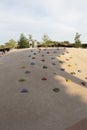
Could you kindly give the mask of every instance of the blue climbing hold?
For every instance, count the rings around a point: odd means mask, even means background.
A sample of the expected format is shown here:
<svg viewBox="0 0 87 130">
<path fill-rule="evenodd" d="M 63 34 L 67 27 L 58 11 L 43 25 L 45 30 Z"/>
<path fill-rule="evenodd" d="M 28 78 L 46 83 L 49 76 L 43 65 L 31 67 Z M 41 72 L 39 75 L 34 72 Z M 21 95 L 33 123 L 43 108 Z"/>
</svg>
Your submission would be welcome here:
<svg viewBox="0 0 87 130">
<path fill-rule="evenodd" d="M 33 62 L 31 62 L 31 65 L 35 65 L 35 63 Z"/>
<path fill-rule="evenodd" d="M 52 60 L 56 58 L 52 57 L 51 57 Z"/>
</svg>

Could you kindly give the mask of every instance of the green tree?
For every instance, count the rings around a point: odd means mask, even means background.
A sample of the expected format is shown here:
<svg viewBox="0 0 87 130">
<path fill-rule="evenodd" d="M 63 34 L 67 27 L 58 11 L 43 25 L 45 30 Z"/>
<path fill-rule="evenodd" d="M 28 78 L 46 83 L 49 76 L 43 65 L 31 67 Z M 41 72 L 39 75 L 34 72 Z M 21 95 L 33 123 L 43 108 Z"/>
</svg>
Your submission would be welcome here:
<svg viewBox="0 0 87 130">
<path fill-rule="evenodd" d="M 43 42 L 46 43 L 49 41 L 50 41 L 50 39 L 48 35 L 46 34 L 44 34 L 42 38 Z"/>
<path fill-rule="evenodd" d="M 74 47 L 78 48 L 81 47 L 81 43 L 80 38 L 81 34 L 77 33 L 75 35 L 74 42 L 75 40 Z"/>
<path fill-rule="evenodd" d="M 68 41 L 64 41 L 64 44 L 70 44 L 70 42 Z"/>
<path fill-rule="evenodd" d="M 16 41 L 14 39 L 10 39 L 6 44 L 5 42 L 5 47 L 12 48 L 18 47 L 17 46 Z"/>
<path fill-rule="evenodd" d="M 20 38 L 18 42 L 18 48 L 29 48 L 29 42 L 27 38 L 25 37 L 23 33 L 20 35 Z"/>
<path fill-rule="evenodd" d="M 3 49 L 5 46 L 6 45 L 0 45 L 0 49 Z"/>
</svg>

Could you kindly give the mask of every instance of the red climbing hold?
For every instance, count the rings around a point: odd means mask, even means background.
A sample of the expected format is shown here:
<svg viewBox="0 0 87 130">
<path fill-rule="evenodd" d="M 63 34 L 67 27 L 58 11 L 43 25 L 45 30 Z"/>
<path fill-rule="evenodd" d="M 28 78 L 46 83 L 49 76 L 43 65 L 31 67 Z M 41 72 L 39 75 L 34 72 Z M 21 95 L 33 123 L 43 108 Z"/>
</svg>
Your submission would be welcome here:
<svg viewBox="0 0 87 130">
<path fill-rule="evenodd" d="M 32 59 L 35 59 L 35 57 L 32 57 Z"/>
<path fill-rule="evenodd" d="M 85 82 L 81 82 L 82 85 L 85 86 L 86 86 L 86 83 Z"/>
<path fill-rule="evenodd" d="M 66 61 L 69 61 L 69 59 L 66 59 Z"/>
<path fill-rule="evenodd" d="M 46 80 L 48 79 L 44 77 L 40 80 Z"/>
<path fill-rule="evenodd" d="M 40 60 L 43 62 L 46 60 L 44 59 Z"/>
</svg>

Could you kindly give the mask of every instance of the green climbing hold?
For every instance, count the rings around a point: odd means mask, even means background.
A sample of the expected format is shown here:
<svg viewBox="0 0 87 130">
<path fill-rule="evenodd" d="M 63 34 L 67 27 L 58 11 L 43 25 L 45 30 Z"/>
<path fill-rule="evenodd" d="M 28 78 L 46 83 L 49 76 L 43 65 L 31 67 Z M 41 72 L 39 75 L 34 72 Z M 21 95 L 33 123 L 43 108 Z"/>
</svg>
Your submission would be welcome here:
<svg viewBox="0 0 87 130">
<path fill-rule="evenodd" d="M 43 69 L 47 69 L 48 67 L 47 66 L 43 66 Z"/>
<path fill-rule="evenodd" d="M 64 61 L 59 61 L 59 63 L 64 63 Z"/>
<path fill-rule="evenodd" d="M 77 74 L 75 72 L 71 72 L 72 76 L 73 75 Z"/>
<path fill-rule="evenodd" d="M 54 88 L 53 91 L 57 93 L 60 91 L 59 88 Z"/>
<path fill-rule="evenodd" d="M 23 79 L 19 79 L 19 82 L 24 82 L 26 80 L 22 78 Z"/>
</svg>

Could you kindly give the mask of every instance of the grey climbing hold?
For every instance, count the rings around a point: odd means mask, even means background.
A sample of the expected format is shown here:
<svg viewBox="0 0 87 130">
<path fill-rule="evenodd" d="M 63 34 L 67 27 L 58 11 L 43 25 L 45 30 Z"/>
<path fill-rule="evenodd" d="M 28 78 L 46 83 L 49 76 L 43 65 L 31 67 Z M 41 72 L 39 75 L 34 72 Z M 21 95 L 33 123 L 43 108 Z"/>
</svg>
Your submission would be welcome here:
<svg viewBox="0 0 87 130">
<path fill-rule="evenodd" d="M 31 62 L 31 65 L 35 65 L 35 63 L 33 62 Z"/>
<path fill-rule="evenodd" d="M 77 71 L 80 73 L 83 71 L 79 70 Z"/>
<path fill-rule="evenodd" d="M 31 73 L 31 71 L 28 71 L 28 70 L 24 72 L 27 74 Z"/>
</svg>

